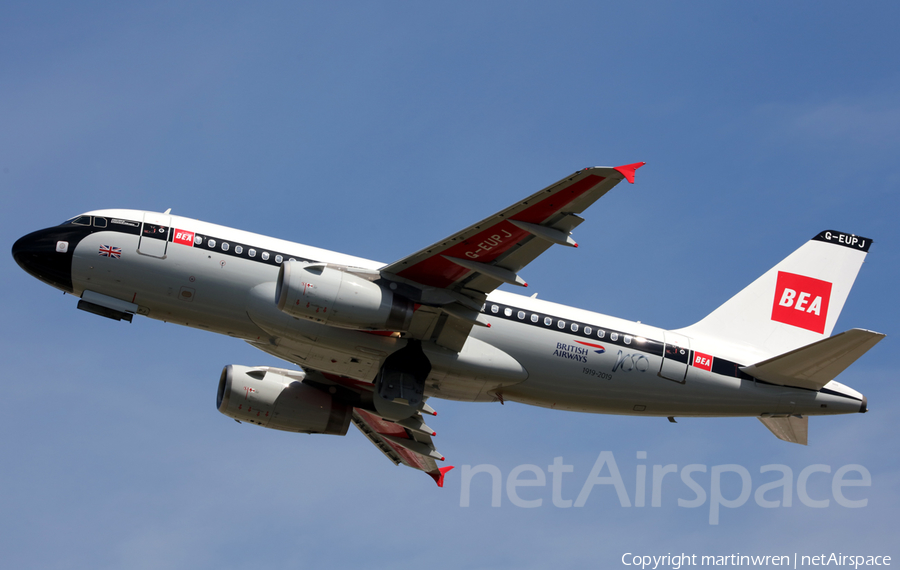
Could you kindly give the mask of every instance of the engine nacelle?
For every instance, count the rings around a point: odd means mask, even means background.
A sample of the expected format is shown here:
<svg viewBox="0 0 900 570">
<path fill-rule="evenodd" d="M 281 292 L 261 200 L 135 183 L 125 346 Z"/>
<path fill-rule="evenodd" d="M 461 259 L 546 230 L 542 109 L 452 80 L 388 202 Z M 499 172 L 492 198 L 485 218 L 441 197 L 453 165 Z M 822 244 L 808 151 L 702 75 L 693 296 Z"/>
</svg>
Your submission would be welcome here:
<svg viewBox="0 0 900 570">
<path fill-rule="evenodd" d="M 407 331 L 413 315 L 414 306 L 413 302 L 378 284 L 353 274 L 323 265 L 288 260 L 282 264 L 276 288 L 276 298 L 278 309 L 297 318 L 303 318 L 337 327 L 353 329 Z"/>
<path fill-rule="evenodd" d="M 292 432 L 343 435 L 347 432 L 352 414 L 352 407 L 335 401 L 331 394 L 303 383 L 304 373 L 268 367 L 249 367 L 237 365 L 228 365 L 222 370 L 217 395 L 217 408 L 223 414 L 240 421 L 253 423 L 264 427 Z"/>
</svg>

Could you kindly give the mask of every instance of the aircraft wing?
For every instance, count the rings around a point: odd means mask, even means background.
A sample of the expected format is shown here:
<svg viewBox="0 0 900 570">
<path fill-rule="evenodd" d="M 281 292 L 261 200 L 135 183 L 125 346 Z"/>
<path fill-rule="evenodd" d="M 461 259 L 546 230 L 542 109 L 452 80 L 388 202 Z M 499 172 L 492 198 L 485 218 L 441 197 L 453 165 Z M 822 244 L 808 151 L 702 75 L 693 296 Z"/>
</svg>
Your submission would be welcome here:
<svg viewBox="0 0 900 570">
<path fill-rule="evenodd" d="M 382 268 L 381 275 L 388 280 L 405 284 L 417 290 L 413 297 L 427 307 L 420 308 L 414 318 L 411 333 L 416 338 L 435 341 L 445 347 L 460 350 L 473 325 L 487 326 L 477 318 L 486 295 L 504 283 L 528 286 L 517 273 L 553 244 L 578 247 L 569 233 L 584 220 L 578 215 L 623 179 L 633 182 L 635 170 L 645 164 L 640 162 L 617 167 L 592 167 L 577 172 L 487 218 L 432 245 Z"/>
<path fill-rule="evenodd" d="M 433 478 L 439 487 L 442 487 L 445 473 L 454 467 L 437 467 L 437 460 L 443 461 L 443 456 L 435 450 L 430 436 L 404 427 L 361 409 L 355 408 L 353 412 L 352 420 L 355 426 L 381 451 L 395 464 L 402 464 L 425 472 Z"/>
<path fill-rule="evenodd" d="M 384 455 L 396 465 L 402 464 L 422 471 L 431 476 L 439 487 L 443 486 L 444 474 L 454 467 L 438 467 L 438 461 L 443 462 L 445 457 L 435 449 L 432 439 L 435 432 L 424 423 L 422 413 L 418 413 L 407 419 L 396 421 L 385 419 L 373 412 L 355 406 L 352 411 L 351 421 Z M 374 389 L 371 384 L 332 374 L 324 373 L 315 369 L 304 368 L 305 376 L 303 382 L 318 389 L 328 391 L 333 394 L 341 392 L 346 401 L 365 400 L 364 394 Z M 251 343 L 252 345 L 280 358 L 293 361 L 263 343 Z M 421 411 L 427 414 L 436 415 L 435 411 L 426 404 Z"/>
</svg>

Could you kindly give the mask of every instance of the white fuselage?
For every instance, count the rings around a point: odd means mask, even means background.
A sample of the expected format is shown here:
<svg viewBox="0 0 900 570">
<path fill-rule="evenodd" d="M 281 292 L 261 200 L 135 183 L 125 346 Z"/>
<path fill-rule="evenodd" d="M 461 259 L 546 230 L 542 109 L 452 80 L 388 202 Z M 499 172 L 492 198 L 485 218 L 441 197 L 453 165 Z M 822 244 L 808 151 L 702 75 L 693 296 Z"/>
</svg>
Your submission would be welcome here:
<svg viewBox="0 0 900 570">
<path fill-rule="evenodd" d="M 816 391 L 767 384 L 748 377 L 737 368 L 760 360 L 751 347 L 721 345 L 716 339 L 690 338 L 671 331 L 498 290 L 490 294 L 479 318 L 491 324 L 491 328 L 475 327 L 459 355 L 437 347 L 424 347 L 434 367 L 425 385 L 428 397 L 470 401 L 512 401 L 557 409 L 586 412 L 662 416 L 747 416 L 797 414 L 811 415 L 859 412 L 861 395 L 833 381 L 826 390 Z M 106 230 L 95 231 L 77 243 L 72 260 L 72 282 L 75 295 L 90 291 L 138 305 L 138 315 L 233 336 L 299 366 L 370 383 L 386 357 L 406 344 L 404 337 L 334 327 L 292 317 L 276 308 L 275 287 L 281 261 L 292 258 L 376 270 L 381 263 L 182 217 L 130 210 L 104 210 L 87 213 L 111 220 Z M 115 220 L 140 222 L 152 219 L 184 235 L 154 244 Z M 121 249 L 120 257 L 97 254 L 105 245 Z M 667 342 L 671 357 L 664 357 Z"/>
</svg>

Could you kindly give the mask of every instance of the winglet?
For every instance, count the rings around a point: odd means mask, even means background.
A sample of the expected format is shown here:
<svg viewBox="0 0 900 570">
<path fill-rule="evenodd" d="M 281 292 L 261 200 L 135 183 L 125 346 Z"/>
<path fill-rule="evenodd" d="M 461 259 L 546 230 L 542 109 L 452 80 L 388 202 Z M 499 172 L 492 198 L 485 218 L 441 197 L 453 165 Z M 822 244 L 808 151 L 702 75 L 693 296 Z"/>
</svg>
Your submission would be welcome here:
<svg viewBox="0 0 900 570">
<path fill-rule="evenodd" d="M 443 488 L 444 477 L 446 473 L 454 468 L 453 466 L 444 467 L 438 468 L 437 472 L 427 472 L 435 481 L 438 487 Z"/>
<path fill-rule="evenodd" d="M 614 169 L 622 174 L 628 182 L 633 184 L 634 182 L 635 171 L 646 164 L 645 162 L 639 162 L 630 164 L 616 167 Z"/>
</svg>

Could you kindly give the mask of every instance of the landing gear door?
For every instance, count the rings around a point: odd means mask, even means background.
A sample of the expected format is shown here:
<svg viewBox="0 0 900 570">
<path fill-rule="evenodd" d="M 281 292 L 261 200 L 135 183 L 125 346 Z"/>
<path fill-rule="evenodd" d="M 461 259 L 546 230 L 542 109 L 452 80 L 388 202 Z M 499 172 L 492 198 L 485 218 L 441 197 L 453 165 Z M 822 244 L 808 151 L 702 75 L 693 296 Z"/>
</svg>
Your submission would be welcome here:
<svg viewBox="0 0 900 570">
<path fill-rule="evenodd" d="M 690 343 L 687 337 L 675 333 L 665 332 L 664 335 L 665 341 L 665 345 L 661 368 L 659 372 L 660 377 L 684 384 L 688 367 L 690 355 Z"/>
<path fill-rule="evenodd" d="M 165 258 L 166 254 L 169 235 L 171 228 L 171 217 L 164 214 L 149 212 L 144 212 L 143 223 L 138 249 L 138 253 L 145 255 L 161 258 Z"/>
</svg>

